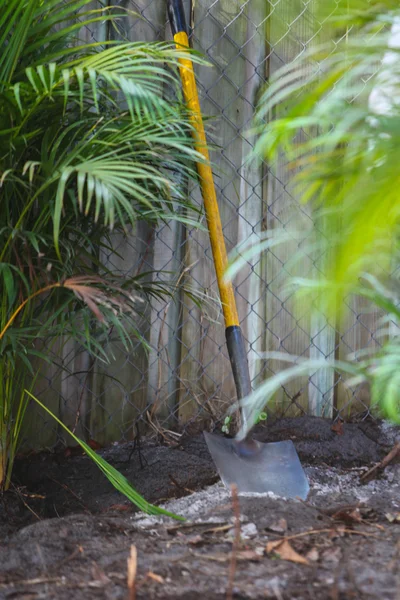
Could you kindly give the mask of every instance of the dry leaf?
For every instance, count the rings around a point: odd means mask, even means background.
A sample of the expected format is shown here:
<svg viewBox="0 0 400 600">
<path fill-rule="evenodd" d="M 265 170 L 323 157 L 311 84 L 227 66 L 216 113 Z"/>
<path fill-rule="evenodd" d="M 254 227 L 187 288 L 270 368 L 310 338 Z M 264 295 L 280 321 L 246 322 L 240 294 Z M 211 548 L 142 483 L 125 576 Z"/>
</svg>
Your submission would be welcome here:
<svg viewBox="0 0 400 600">
<path fill-rule="evenodd" d="M 358 507 L 346 509 L 342 509 L 332 515 L 334 519 L 342 521 L 347 524 L 362 523 L 362 518 L 360 510 Z"/>
<path fill-rule="evenodd" d="M 256 551 L 252 550 L 242 550 L 244 551 L 239 551 L 237 554 L 237 558 L 238 560 L 259 561 L 261 557 L 260 558 L 260 554 Z"/>
<path fill-rule="evenodd" d="M 161 576 L 157 574 L 150 571 L 146 574 L 147 578 L 151 579 L 156 582 L 161 584 L 164 583 L 164 578 Z"/>
<path fill-rule="evenodd" d="M 266 552 L 269 553 L 279 546 L 283 541 L 284 540 L 275 540 L 277 541 L 272 541 L 267 543 L 266 548 Z"/>
<path fill-rule="evenodd" d="M 64 451 L 63 452 L 64 457 L 67 458 L 84 454 L 84 452 L 80 446 L 74 446 L 72 447 L 66 447 Z"/>
<path fill-rule="evenodd" d="M 100 450 L 102 448 L 101 444 L 96 441 L 97 440 L 89 439 L 88 444 L 90 447 L 92 449 L 96 451 L 96 450 Z"/>
<path fill-rule="evenodd" d="M 331 430 L 332 431 L 338 435 L 343 435 L 343 422 L 340 420 L 339 420 L 334 424 L 332 425 Z"/>
<path fill-rule="evenodd" d="M 300 564 L 308 565 L 310 563 L 307 559 L 296 552 L 287 540 L 280 540 L 276 541 L 267 543 L 266 549 L 267 553 L 274 551 L 281 559 L 286 560 Z"/>
</svg>

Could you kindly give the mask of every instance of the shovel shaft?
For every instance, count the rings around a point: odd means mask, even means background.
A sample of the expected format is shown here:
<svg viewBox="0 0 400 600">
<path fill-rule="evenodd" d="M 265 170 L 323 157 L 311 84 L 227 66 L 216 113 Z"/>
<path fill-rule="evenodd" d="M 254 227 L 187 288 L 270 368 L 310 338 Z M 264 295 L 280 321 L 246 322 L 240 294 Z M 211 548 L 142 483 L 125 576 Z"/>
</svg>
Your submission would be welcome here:
<svg viewBox="0 0 400 600">
<path fill-rule="evenodd" d="M 212 250 L 219 290 L 226 327 L 238 326 L 238 317 L 232 283 L 224 280 L 224 274 L 228 265 L 228 261 L 213 178 L 212 170 L 209 163 L 209 156 L 194 74 L 192 61 L 187 58 L 180 60 L 180 72 L 184 97 L 189 110 L 196 151 L 205 158 L 205 162 L 198 162 L 197 166 Z M 180 31 L 174 35 L 174 39 L 180 50 L 188 45 L 188 38 L 186 32 Z"/>
<path fill-rule="evenodd" d="M 213 257 L 225 324 L 227 345 L 236 387 L 238 399 L 241 399 L 251 393 L 251 383 L 245 346 L 243 337 L 239 322 L 232 282 L 224 280 L 224 274 L 228 265 L 228 260 L 215 188 L 212 171 L 210 164 L 206 138 L 192 62 L 189 56 L 180 59 L 180 73 L 185 101 L 189 110 L 196 150 L 204 157 L 204 162 L 198 162 L 197 166 Z M 180 50 L 188 48 L 189 44 L 186 27 L 182 0 L 168 0 L 168 12 L 175 43 Z"/>
</svg>

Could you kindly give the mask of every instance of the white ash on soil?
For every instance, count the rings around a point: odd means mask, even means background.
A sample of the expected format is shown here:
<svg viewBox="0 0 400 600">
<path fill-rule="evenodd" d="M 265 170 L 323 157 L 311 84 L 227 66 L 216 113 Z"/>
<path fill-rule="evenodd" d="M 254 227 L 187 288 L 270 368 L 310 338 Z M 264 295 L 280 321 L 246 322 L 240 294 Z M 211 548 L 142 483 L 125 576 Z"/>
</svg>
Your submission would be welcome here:
<svg viewBox="0 0 400 600">
<path fill-rule="evenodd" d="M 361 504 L 383 513 L 393 511 L 397 513 L 400 509 L 400 464 L 393 464 L 388 466 L 377 478 L 365 484 L 360 482 L 360 477 L 368 468 L 338 468 L 326 465 L 303 465 L 310 484 L 310 492 L 306 503 L 321 509 L 347 504 Z M 161 506 L 171 512 L 179 515 L 191 522 L 219 522 L 221 518 L 221 509 L 231 507 L 231 492 L 219 481 L 218 483 L 188 496 L 167 502 Z M 148 528 L 170 520 L 167 516 L 145 516 L 141 513 L 132 517 L 138 527 Z M 387 441 L 394 444 L 400 437 L 399 428 L 383 422 L 381 426 L 382 434 Z M 288 500 L 279 497 L 272 493 L 266 494 L 240 494 L 238 499 L 253 498 L 275 500 L 279 503 L 291 502 L 300 502 L 296 500 Z"/>
</svg>

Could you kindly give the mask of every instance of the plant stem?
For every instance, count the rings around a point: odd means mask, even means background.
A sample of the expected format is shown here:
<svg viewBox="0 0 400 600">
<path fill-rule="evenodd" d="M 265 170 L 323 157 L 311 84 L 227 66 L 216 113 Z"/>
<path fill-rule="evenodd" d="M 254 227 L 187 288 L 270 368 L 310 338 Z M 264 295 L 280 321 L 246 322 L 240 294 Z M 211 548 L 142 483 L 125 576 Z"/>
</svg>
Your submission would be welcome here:
<svg viewBox="0 0 400 600">
<path fill-rule="evenodd" d="M 61 283 L 57 282 L 57 283 L 50 284 L 38 290 L 26 298 L 18 307 L 11 316 L 4 327 L 0 332 L 0 341 L 8 329 L 12 324 L 20 312 L 29 301 L 41 294 L 45 292 L 58 287 L 62 287 Z"/>
</svg>

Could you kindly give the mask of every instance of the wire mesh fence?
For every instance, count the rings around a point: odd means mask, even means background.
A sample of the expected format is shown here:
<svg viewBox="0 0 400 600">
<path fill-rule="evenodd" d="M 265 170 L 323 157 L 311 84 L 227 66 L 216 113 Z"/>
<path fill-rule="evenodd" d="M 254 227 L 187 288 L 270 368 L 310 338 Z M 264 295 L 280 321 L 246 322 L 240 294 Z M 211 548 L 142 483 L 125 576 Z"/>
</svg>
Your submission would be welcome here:
<svg viewBox="0 0 400 600">
<path fill-rule="evenodd" d="M 207 232 L 172 222 L 156 228 L 139 222 L 128 237 L 114 236 L 114 251 L 107 258 L 110 268 L 122 275 L 139 275 L 169 287 L 172 295 L 166 299 L 152 298 L 139 320 L 139 328 L 150 349 L 146 351 L 139 341 L 130 353 L 111 340 L 107 343 L 114 360 L 107 367 L 92 358 L 73 343 L 53 350 L 61 369 L 55 365 L 45 371 L 37 386 L 37 394 L 79 435 L 103 443 L 133 439 L 140 428 L 172 441 L 183 431 L 218 426 L 235 398 L 235 390 L 225 343 L 224 330 Z M 203 112 L 207 117 L 207 133 L 228 252 L 244 241 L 248 244 L 257 243 L 265 232 L 300 222 L 305 226 L 311 223 L 309 212 L 297 202 L 289 169 L 283 160 L 270 164 L 256 164 L 247 160 L 255 142 L 251 127 L 259 93 L 270 76 L 281 66 L 295 59 L 309 48 L 323 23 L 316 25 L 313 0 L 301 1 L 298 14 L 293 18 L 289 0 L 261 1 L 195 0 L 184 2 L 190 29 L 190 44 L 205 55 L 210 64 L 195 67 Z M 293 245 L 271 250 L 249 262 L 235 280 L 238 310 L 246 342 L 253 385 L 257 385 L 281 367 L 264 357 L 267 350 L 277 350 L 300 356 L 334 358 L 379 342 L 375 338 L 378 315 L 351 299 L 350 321 L 330 324 L 314 307 L 305 306 L 302 314 L 294 314 L 292 295 L 282 289 L 282 278 L 288 274 L 289 257 L 298 249 Z M 347 417 L 351 413 L 370 414 L 367 390 L 349 390 L 333 372 L 317 371 L 307 380 L 294 380 L 278 394 L 269 410 L 280 416 L 306 414 Z M 165 0 L 146 0 L 135 2 L 122 0 L 111 4 L 127 10 L 127 17 L 119 25 L 118 33 L 109 23 L 81 33 L 87 40 L 100 41 L 119 34 L 132 41 L 171 40 Z M 26 436 L 27 445 L 52 446 L 62 435 L 42 413 L 34 412 Z M 322 266 L 305 254 L 300 267 L 304 276 Z M 201 197 L 197 186 L 187 190 L 196 205 L 201 206 Z M 309 69 L 320 69 L 321 65 L 314 63 Z"/>
</svg>

